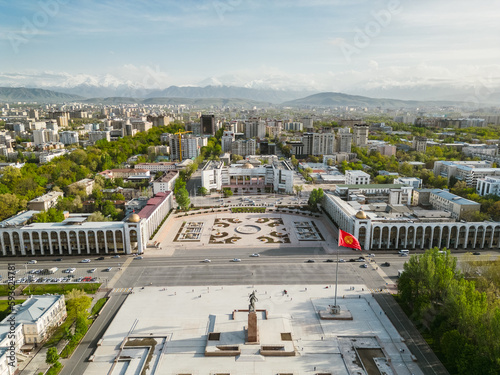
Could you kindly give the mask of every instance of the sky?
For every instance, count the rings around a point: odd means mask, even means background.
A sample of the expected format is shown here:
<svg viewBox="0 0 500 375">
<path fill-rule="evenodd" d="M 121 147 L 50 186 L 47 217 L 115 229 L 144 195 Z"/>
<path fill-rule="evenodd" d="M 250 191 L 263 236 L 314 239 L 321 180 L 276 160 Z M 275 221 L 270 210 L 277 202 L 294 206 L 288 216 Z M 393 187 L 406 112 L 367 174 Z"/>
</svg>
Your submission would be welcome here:
<svg viewBox="0 0 500 375">
<path fill-rule="evenodd" d="M 159 89 L 174 85 L 204 86 L 210 84 L 222 84 L 248 87 L 359 93 L 372 93 L 374 97 L 395 92 L 408 99 L 422 95 L 450 95 L 459 88 L 486 93 L 500 91 L 500 2 L 493 0 L 472 1 L 468 0 L 342 0 L 165 0 L 98 0 L 0 0 L 0 86 L 51 87 L 69 87 L 84 83 L 93 85 L 114 86 L 122 84 Z"/>
</svg>

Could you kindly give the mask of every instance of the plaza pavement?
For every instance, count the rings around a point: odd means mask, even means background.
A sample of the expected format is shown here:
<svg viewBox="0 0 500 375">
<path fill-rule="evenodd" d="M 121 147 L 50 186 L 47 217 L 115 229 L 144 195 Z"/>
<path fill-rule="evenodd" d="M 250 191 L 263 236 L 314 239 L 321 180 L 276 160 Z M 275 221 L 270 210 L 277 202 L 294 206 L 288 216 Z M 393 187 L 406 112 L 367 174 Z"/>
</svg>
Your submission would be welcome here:
<svg viewBox="0 0 500 375">
<path fill-rule="evenodd" d="M 112 367 L 126 336 L 138 340 L 152 337 L 157 344 L 151 358 L 149 374 L 282 374 L 312 374 L 323 373 L 348 375 L 362 370 L 363 364 L 356 360 L 354 346 L 369 348 L 382 348 L 386 358 L 377 359 L 378 366 L 388 374 L 424 374 L 412 359 L 412 354 L 393 325 L 364 285 L 339 286 L 339 305 L 352 313 L 353 321 L 320 320 L 317 313 L 333 303 L 334 285 L 248 285 L 243 286 L 170 287 L 166 288 L 151 287 L 137 288 L 129 296 L 104 335 L 85 373 L 90 375 L 105 374 L 138 374 L 144 365 L 147 353 L 144 349 L 127 350 L 122 361 Z M 264 357 L 242 341 L 244 334 L 244 319 L 238 327 L 230 317 L 233 311 L 248 308 L 248 296 L 254 289 L 258 298 L 255 308 L 268 310 L 268 325 L 259 318 L 259 327 L 267 332 L 261 332 L 261 337 L 271 336 L 274 330 L 291 332 L 296 355 L 292 357 Z M 205 357 L 204 353 L 208 332 L 226 331 L 231 344 L 242 346 L 241 356 L 215 357 Z M 280 344 L 274 341 L 263 344 Z M 280 324 L 272 325 L 273 319 Z"/>
</svg>

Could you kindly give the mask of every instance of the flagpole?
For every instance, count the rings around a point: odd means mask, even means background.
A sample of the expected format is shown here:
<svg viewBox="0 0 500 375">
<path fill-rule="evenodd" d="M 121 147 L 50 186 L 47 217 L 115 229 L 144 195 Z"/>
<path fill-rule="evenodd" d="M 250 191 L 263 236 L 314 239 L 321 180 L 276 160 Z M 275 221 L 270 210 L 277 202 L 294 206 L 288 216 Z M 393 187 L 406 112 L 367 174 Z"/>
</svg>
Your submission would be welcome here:
<svg viewBox="0 0 500 375">
<path fill-rule="evenodd" d="M 337 301 L 337 295 L 338 281 L 338 277 L 339 259 L 339 247 L 337 243 L 337 257 L 336 272 L 335 289 L 335 293 L 334 306 L 333 313 L 337 313 L 341 310 L 338 308 Z"/>
</svg>

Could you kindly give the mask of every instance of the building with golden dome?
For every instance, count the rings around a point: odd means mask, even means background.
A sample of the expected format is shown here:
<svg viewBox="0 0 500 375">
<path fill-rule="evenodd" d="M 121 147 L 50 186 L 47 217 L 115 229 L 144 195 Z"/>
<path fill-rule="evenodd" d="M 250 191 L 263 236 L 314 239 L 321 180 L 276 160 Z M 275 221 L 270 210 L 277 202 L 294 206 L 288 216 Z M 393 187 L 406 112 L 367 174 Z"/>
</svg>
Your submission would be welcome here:
<svg viewBox="0 0 500 375">
<path fill-rule="evenodd" d="M 90 222 L 86 221 L 86 217 L 81 215 L 71 215 L 64 221 L 60 223 L 34 223 L 27 225 L 19 225 L 14 217 L 0 223 L 0 256 L 82 255 L 129 254 L 134 252 L 143 253 L 150 237 L 173 207 L 173 193 L 169 191 L 160 193 L 149 199 L 145 207 L 138 212 L 130 215 L 122 221 Z"/>
</svg>

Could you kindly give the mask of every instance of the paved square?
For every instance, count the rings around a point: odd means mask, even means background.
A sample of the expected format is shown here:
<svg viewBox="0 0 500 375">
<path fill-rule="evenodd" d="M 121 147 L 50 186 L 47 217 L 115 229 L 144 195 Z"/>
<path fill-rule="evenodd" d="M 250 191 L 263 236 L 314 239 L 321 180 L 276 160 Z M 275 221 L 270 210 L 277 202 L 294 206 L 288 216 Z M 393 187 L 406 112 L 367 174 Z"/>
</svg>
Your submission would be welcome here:
<svg viewBox="0 0 500 375">
<path fill-rule="evenodd" d="M 411 354 L 397 332 L 364 285 L 348 286 L 339 285 L 340 306 L 352 313 L 353 321 L 319 320 L 319 313 L 333 303 L 333 288 L 318 285 L 298 286 L 263 285 L 258 287 L 248 286 L 217 286 L 161 288 L 156 287 L 134 288 L 107 330 L 85 374 L 138 374 L 148 366 L 147 374 L 269 374 L 388 374 L 423 374 L 416 363 L 411 360 Z M 261 341 L 258 346 L 244 344 L 246 320 L 250 293 L 255 290 L 258 300 L 255 304 Z M 265 349 L 275 350 L 283 346 L 286 351 L 292 350 L 294 356 L 265 355 Z M 207 349 L 214 351 L 236 351 L 226 356 L 205 356 Z M 220 333 L 211 336 L 211 331 Z"/>
</svg>

